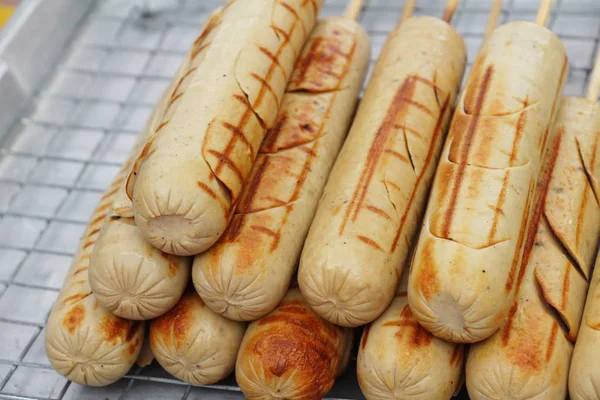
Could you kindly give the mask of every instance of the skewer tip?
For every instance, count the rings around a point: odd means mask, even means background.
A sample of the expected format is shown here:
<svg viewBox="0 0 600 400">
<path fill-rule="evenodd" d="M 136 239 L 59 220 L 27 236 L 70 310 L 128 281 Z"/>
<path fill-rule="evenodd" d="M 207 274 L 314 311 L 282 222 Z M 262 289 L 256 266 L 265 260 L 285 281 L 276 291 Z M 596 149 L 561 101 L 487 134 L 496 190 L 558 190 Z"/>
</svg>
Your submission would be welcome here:
<svg viewBox="0 0 600 400">
<path fill-rule="evenodd" d="M 449 24 L 452 20 L 458 5 L 459 0 L 448 0 L 444 12 L 442 19 Z"/>
<path fill-rule="evenodd" d="M 357 19 L 360 14 L 360 13 L 362 6 L 364 0 L 350 0 L 350 2 L 347 7 L 344 13 L 344 17 L 353 20 L 357 20 Z"/>
<path fill-rule="evenodd" d="M 485 32 L 484 38 L 487 38 L 495 29 L 498 23 L 498 21 L 502 11 L 502 0 L 494 0 L 492 4 Z"/>
<path fill-rule="evenodd" d="M 552 5 L 552 0 L 541 0 L 536 19 L 536 23 L 541 26 L 546 26 Z"/>
</svg>

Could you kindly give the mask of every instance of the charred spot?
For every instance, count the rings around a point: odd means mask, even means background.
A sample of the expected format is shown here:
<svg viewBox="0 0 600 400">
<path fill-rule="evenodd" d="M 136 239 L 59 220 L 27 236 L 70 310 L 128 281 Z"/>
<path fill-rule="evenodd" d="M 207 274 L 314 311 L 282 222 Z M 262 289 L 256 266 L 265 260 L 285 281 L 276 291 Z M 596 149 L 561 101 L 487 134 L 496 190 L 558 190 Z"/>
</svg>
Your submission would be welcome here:
<svg viewBox="0 0 600 400">
<path fill-rule="evenodd" d="M 307 123 L 304 123 L 300 125 L 300 128 L 304 131 L 310 132 L 312 133 L 314 129 L 311 125 Z"/>
<path fill-rule="evenodd" d="M 85 317 L 85 308 L 82 304 L 78 304 L 73 307 L 68 311 L 63 320 L 63 325 L 70 334 L 74 333 L 76 329 L 80 327 Z"/>
</svg>

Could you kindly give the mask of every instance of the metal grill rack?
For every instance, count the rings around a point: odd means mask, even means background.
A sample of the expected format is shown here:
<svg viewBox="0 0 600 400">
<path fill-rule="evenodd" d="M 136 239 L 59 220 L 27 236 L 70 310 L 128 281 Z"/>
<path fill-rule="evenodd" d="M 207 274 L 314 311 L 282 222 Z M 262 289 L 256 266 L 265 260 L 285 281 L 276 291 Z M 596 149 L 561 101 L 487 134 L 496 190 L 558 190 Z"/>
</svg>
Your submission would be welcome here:
<svg viewBox="0 0 600 400">
<path fill-rule="evenodd" d="M 91 389 L 70 383 L 51 369 L 44 352 L 44 323 L 56 297 L 88 218 L 103 192 L 124 161 L 153 104 L 168 83 L 209 13 L 224 0 L 93 0 L 78 27 L 57 56 L 57 66 L 32 66 L 48 70 L 47 77 L 21 111 L 6 134 L 0 130 L 0 399 L 237 399 L 242 397 L 232 376 L 210 389 L 191 386 L 172 378 L 158 366 L 132 370 L 124 379 L 106 388 Z M 565 95 L 582 95 L 600 38 L 600 3 L 596 0 L 556 0 L 548 26 L 563 39 L 569 53 L 571 69 Z M 387 34 L 397 21 L 403 0 L 366 0 L 359 19 L 369 32 L 373 47 L 372 60 L 376 59 Z M 491 0 L 462 0 L 453 23 L 464 36 L 468 47 L 468 58 L 472 61 L 481 43 Z M 533 20 L 540 0 L 505 0 L 501 22 L 520 19 Z M 333 398 L 361 399 L 353 364 L 329 395 Z M 445 0 L 419 0 L 415 14 L 441 15 Z M 322 16 L 341 14 L 347 0 L 326 0 Z M 0 104 L 7 101 L 7 93 L 0 93 Z M 0 114 L 0 122 L 8 116 Z"/>
</svg>

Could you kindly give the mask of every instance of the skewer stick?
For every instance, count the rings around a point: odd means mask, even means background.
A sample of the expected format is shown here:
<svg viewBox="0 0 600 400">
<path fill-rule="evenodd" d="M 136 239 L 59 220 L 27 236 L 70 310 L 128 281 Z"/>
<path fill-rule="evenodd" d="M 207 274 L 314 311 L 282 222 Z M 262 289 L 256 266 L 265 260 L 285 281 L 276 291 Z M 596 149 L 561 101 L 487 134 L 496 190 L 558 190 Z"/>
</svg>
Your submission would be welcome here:
<svg viewBox="0 0 600 400">
<path fill-rule="evenodd" d="M 406 0 L 404 7 L 403 12 L 400 19 L 400 22 L 407 19 L 408 18 L 412 15 L 415 7 L 416 1 L 417 0 Z"/>
<path fill-rule="evenodd" d="M 444 12 L 442 19 L 446 22 L 449 23 L 451 22 L 457 8 L 458 4 L 458 0 L 448 0 Z"/>
<path fill-rule="evenodd" d="M 494 0 L 490 12 L 488 22 L 486 28 L 484 39 L 488 37 L 495 29 L 502 11 L 502 0 Z"/>
<path fill-rule="evenodd" d="M 541 1 L 536 19 L 536 23 L 541 26 L 545 26 L 547 22 L 550 12 L 552 5 L 552 0 L 541 0 Z"/>
<path fill-rule="evenodd" d="M 596 102 L 600 93 L 600 52 L 599 50 L 596 59 L 595 64 L 591 72 L 590 78 L 588 86 L 586 98 L 590 101 L 596 104 Z"/>
<path fill-rule="evenodd" d="M 344 13 L 344 17 L 345 17 L 352 20 L 356 20 L 358 17 L 362 8 L 363 0 L 350 0 L 350 2 L 347 7 Z"/>
</svg>

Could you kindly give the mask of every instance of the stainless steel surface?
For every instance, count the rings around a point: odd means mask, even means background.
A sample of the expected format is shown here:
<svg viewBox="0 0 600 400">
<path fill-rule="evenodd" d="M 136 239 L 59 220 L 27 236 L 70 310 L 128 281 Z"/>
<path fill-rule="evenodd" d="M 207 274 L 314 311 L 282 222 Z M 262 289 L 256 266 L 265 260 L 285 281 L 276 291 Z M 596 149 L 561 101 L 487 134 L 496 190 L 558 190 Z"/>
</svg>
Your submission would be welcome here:
<svg viewBox="0 0 600 400">
<path fill-rule="evenodd" d="M 82 0 L 48 0 L 57 7 L 47 23 L 36 13 L 13 27 L 11 34 L 20 35 L 24 32 L 49 49 L 39 54 L 15 47 L 10 75 L 7 71 L 6 51 L 0 51 L 0 229 L 0 398 L 31 399 L 230 399 L 242 398 L 232 376 L 210 390 L 185 384 L 172 378 L 155 364 L 142 370 L 136 368 L 123 380 L 106 388 L 92 389 L 69 383 L 50 368 L 43 349 L 44 322 L 56 297 L 88 217 L 103 192 L 123 161 L 159 94 L 165 87 L 208 14 L 222 0 L 114 0 L 98 1 L 88 8 Z M 596 0 L 558 0 L 552 12 L 550 27 L 563 38 L 570 57 L 571 70 L 565 94 L 582 96 L 600 36 L 600 2 Z M 359 19 L 371 35 L 375 60 L 389 30 L 394 26 L 402 4 L 400 0 L 366 0 Z M 470 61 L 480 46 L 491 0 L 462 0 L 453 23 L 464 34 Z M 501 21 L 524 19 L 533 20 L 539 0 L 505 0 Z M 353 365 L 339 381 L 329 396 L 348 399 L 361 398 L 355 376 L 355 370 Z M 65 46 L 51 40 L 51 30 L 44 23 L 64 26 L 63 34 L 77 21 L 77 12 L 88 14 Z M 416 13 L 441 15 L 445 0 L 420 0 Z M 341 14 L 347 0 L 327 0 L 323 15 Z M 2 124 L 12 118 L 16 121 L 2 141 Z M 60 60 L 58 66 L 49 71 L 48 67 L 55 56 Z M 14 107 L 17 102 L 26 102 L 25 108 Z M 49 76 L 40 87 L 39 80 L 45 75 Z M 40 4 L 44 0 L 27 0 Z"/>
</svg>

